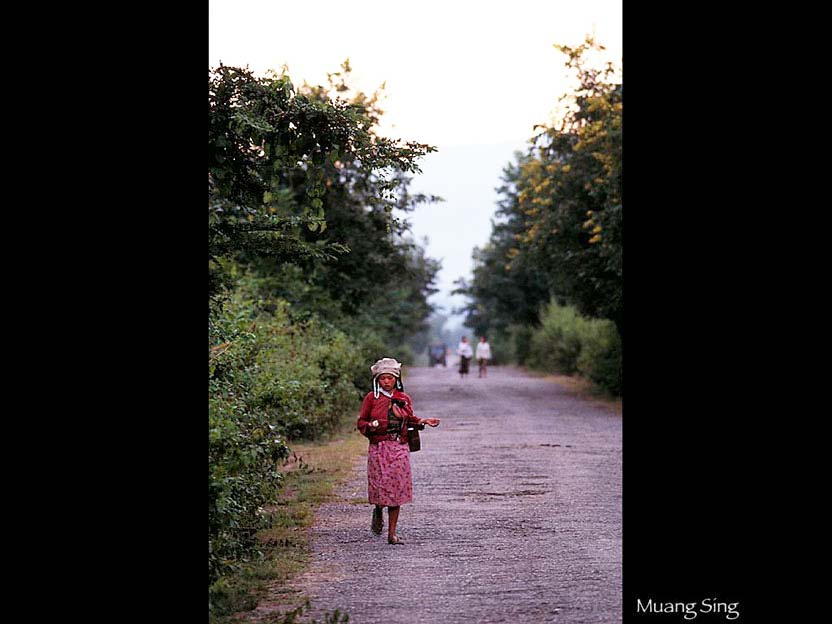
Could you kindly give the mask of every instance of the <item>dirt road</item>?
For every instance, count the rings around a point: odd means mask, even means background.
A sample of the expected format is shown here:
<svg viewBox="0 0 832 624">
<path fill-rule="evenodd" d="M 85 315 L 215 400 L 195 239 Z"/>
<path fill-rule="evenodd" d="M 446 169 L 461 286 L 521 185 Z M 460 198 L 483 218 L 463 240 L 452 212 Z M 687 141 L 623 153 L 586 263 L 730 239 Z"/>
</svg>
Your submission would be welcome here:
<svg viewBox="0 0 832 624">
<path fill-rule="evenodd" d="M 442 425 L 422 433 L 422 451 L 411 455 L 414 483 L 414 503 L 403 506 L 397 530 L 407 545 L 388 545 L 385 531 L 381 537 L 370 533 L 371 506 L 366 503 L 366 458 L 357 464 L 356 477 L 341 490 L 342 500 L 322 507 L 313 530 L 313 562 L 310 570 L 295 582 L 296 589 L 311 597 L 314 615 L 337 608 L 347 611 L 353 624 L 476 623 L 621 622 L 622 417 L 611 409 L 570 396 L 561 386 L 510 368 L 491 368 L 487 378 L 477 379 L 476 367 L 464 382 L 452 367 L 405 371 L 405 390 L 413 397 L 415 410 L 420 417 L 441 417 Z"/>
</svg>

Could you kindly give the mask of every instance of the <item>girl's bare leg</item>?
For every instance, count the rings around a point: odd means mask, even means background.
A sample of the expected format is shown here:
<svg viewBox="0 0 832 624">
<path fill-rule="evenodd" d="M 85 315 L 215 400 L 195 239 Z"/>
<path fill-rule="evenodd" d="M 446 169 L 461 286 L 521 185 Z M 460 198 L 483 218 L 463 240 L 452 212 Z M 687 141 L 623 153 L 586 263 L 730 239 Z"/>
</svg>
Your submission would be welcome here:
<svg viewBox="0 0 832 624">
<path fill-rule="evenodd" d="M 396 530 L 398 518 L 399 516 L 400 506 L 388 506 L 388 541 L 392 543 L 398 539 L 396 535 Z"/>
</svg>

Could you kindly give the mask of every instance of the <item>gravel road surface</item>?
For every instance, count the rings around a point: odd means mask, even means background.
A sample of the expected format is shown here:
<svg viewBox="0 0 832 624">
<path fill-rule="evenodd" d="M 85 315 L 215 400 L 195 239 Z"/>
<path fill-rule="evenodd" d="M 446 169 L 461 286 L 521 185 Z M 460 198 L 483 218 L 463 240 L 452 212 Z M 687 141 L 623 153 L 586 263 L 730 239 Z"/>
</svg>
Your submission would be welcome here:
<svg viewBox="0 0 832 624">
<path fill-rule="evenodd" d="M 622 498 L 622 417 L 611 409 L 576 397 L 554 382 L 507 367 L 491 367 L 486 378 L 478 379 L 475 365 L 465 381 L 450 367 L 405 369 L 405 391 L 412 396 L 417 416 L 442 418 L 441 426 L 422 431 L 422 450 L 411 455 L 414 483 L 414 502 L 403 506 L 397 528 L 406 545 L 388 545 L 385 530 L 380 537 L 370 532 L 371 507 L 366 501 L 366 457 L 356 464 L 355 476 L 339 492 L 341 500 L 321 507 L 312 534 L 313 561 L 309 571 L 296 579 L 293 589 L 311 598 L 314 618 L 337 608 L 349 613 L 352 624 L 562 623 L 569 624 L 621 622 Z"/>
</svg>

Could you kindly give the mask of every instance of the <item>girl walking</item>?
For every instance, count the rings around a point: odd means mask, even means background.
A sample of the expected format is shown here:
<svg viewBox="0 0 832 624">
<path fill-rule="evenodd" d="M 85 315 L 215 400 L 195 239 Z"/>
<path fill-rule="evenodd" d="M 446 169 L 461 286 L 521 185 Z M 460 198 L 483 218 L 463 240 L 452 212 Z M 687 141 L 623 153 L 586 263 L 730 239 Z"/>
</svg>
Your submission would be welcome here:
<svg viewBox="0 0 832 624">
<path fill-rule="evenodd" d="M 388 543 L 398 545 L 405 544 L 396 532 L 401 504 L 412 502 L 413 490 L 407 433 L 408 424 L 423 428 L 425 424 L 434 427 L 439 426 L 440 418 L 419 419 L 413 412 L 411 397 L 403 392 L 401 377 L 401 364 L 393 358 L 382 358 L 370 367 L 373 374 L 373 389 L 365 396 L 357 423 L 358 430 L 369 439 L 367 471 L 368 479 L 368 500 L 374 507 L 371 526 L 373 533 L 381 534 L 383 529 L 383 507 L 388 507 Z"/>
</svg>

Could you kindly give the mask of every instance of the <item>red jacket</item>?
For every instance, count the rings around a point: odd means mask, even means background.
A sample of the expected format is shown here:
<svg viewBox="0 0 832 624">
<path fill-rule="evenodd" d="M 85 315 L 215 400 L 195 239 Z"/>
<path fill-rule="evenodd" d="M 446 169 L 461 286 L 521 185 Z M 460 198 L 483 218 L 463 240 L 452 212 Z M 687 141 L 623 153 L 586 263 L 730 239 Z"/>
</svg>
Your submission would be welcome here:
<svg viewBox="0 0 832 624">
<path fill-rule="evenodd" d="M 376 400 L 372 391 L 365 396 L 356 425 L 361 434 L 369 438 L 370 443 L 377 443 L 382 440 L 390 438 L 386 435 L 390 398 L 381 393 Z M 406 405 L 402 410 L 404 414 L 403 429 L 408 423 L 417 424 L 420 419 L 413 413 L 412 400 L 408 395 L 398 390 L 393 390 L 393 398 L 404 401 Z M 379 426 L 373 429 L 369 424 L 374 420 L 378 420 Z M 401 443 L 407 443 L 407 437 L 400 438 Z"/>
</svg>

